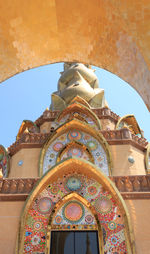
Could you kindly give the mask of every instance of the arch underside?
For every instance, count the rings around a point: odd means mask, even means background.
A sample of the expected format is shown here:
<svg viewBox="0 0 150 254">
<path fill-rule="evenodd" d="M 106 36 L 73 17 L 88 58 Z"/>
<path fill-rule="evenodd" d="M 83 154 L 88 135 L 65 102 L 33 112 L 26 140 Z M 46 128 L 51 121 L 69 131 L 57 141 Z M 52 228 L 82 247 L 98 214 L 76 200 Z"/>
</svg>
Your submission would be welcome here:
<svg viewBox="0 0 150 254">
<path fill-rule="evenodd" d="M 20 72 L 43 65 L 65 61 L 74 61 L 92 64 L 105 69 L 117 75 L 129 83 L 132 87 L 136 89 L 150 109 L 150 91 L 149 86 L 150 74 L 149 70 L 150 60 L 150 43 L 149 36 L 150 24 L 149 20 L 150 2 L 146 0 L 124 1 L 118 0 L 117 3 L 114 1 L 97 0 L 89 1 L 85 0 L 81 1 L 52 0 L 40 1 L 29 0 L 22 2 L 18 0 L 14 2 L 8 0 L 0 2 L 1 14 L 1 19 L 0 24 L 1 28 L 0 63 L 0 82 Z"/>
<path fill-rule="evenodd" d="M 19 246 L 16 253 L 27 253 L 30 251 L 44 252 L 47 245 L 47 235 L 52 230 L 59 230 L 60 228 L 66 230 L 98 230 L 100 241 L 101 239 L 101 254 L 109 252 L 111 249 L 112 253 L 118 252 L 121 253 L 134 253 L 134 248 L 128 213 L 125 204 L 116 188 L 110 180 L 92 164 L 80 159 L 69 159 L 56 165 L 53 169 L 45 174 L 39 181 L 30 195 L 23 210 L 18 242 Z M 69 213 L 74 206 L 73 213 Z"/>
</svg>

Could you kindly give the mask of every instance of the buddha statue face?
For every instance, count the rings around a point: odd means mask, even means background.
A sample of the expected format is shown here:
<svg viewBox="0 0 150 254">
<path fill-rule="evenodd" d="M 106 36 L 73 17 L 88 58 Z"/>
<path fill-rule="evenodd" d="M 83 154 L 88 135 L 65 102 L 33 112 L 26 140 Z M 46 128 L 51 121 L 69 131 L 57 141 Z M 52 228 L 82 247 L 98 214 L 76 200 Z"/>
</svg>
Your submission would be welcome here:
<svg viewBox="0 0 150 254">
<path fill-rule="evenodd" d="M 51 108 L 54 110 L 59 110 L 64 108 L 77 96 L 81 97 L 82 98 L 88 102 L 91 106 L 97 107 L 102 107 L 102 106 L 104 99 L 104 90 L 99 88 L 98 87 L 98 80 L 94 72 L 91 68 L 84 65 L 85 64 L 77 63 L 65 63 L 64 66 L 64 72 L 61 73 L 61 76 L 58 82 L 58 91 L 52 94 L 52 101 Z"/>
</svg>

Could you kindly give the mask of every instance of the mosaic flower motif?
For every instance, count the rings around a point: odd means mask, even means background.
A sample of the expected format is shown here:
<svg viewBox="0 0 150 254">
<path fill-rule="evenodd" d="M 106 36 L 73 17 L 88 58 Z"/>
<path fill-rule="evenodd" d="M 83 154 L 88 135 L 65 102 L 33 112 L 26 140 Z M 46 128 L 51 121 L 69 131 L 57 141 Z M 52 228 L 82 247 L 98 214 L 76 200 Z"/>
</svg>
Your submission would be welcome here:
<svg viewBox="0 0 150 254">
<path fill-rule="evenodd" d="M 43 214 L 45 214 L 49 213 L 52 207 L 52 202 L 50 198 L 46 197 L 42 198 L 38 201 L 38 211 Z"/>
<path fill-rule="evenodd" d="M 99 197 L 98 200 L 97 198 L 94 205 L 97 211 L 103 214 L 105 214 L 109 213 L 112 209 L 112 203 L 110 199 L 104 196 L 103 197 Z"/>
<path fill-rule="evenodd" d="M 96 141 L 92 140 L 93 141 L 89 141 L 88 140 L 87 145 L 90 149 L 91 150 L 93 151 L 97 149 L 98 145 Z"/>
<path fill-rule="evenodd" d="M 82 133 L 78 130 L 71 130 L 70 132 L 69 130 L 68 137 L 68 138 L 70 141 L 75 140 L 79 141 L 82 137 Z"/>
<path fill-rule="evenodd" d="M 75 224 L 80 222 L 82 219 L 84 215 L 84 209 L 83 204 L 82 206 L 79 202 L 75 201 L 71 201 L 69 202 L 64 206 L 63 211 L 63 216 L 65 220 L 71 223 L 75 223 Z"/>
<path fill-rule="evenodd" d="M 82 184 L 81 180 L 77 177 L 71 177 L 67 179 L 65 184 L 65 188 L 68 188 L 66 189 L 72 191 L 76 191 L 80 189 L 81 189 L 82 185 Z"/>
<path fill-rule="evenodd" d="M 34 245 L 38 245 L 40 242 L 40 237 L 36 235 L 34 235 L 31 240 L 32 244 Z"/>
<path fill-rule="evenodd" d="M 88 224 L 91 224 L 92 223 L 94 219 L 91 215 L 87 215 L 85 218 L 85 222 Z"/>
<path fill-rule="evenodd" d="M 57 152 L 58 152 L 62 149 L 63 145 L 61 142 L 56 142 L 53 146 L 53 150 Z"/>
</svg>

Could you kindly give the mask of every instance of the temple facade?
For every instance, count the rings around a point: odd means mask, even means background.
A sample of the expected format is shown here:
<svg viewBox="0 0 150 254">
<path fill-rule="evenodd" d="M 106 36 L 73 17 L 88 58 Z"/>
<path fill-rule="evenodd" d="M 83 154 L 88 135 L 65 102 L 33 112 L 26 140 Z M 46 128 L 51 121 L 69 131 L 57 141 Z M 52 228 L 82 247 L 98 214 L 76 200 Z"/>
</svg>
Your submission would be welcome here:
<svg viewBox="0 0 150 254">
<path fill-rule="evenodd" d="M 144 137 L 143 133 L 138 124 L 135 117 L 131 114 L 121 117 L 112 112 L 105 98 L 104 91 L 99 85 L 98 79 L 91 66 L 78 63 L 64 63 L 64 69 L 59 79 L 57 89 L 51 96 L 51 104 L 35 122 L 24 120 L 19 129 L 15 142 L 6 150 L 1 144 L 0 149 L 0 199 L 1 203 L 0 214 L 1 229 L 0 234 L 0 253 L 13 254 L 33 253 L 38 254 L 118 254 L 149 254 L 150 238 L 150 218 L 149 214 L 150 204 L 150 146 Z"/>
</svg>

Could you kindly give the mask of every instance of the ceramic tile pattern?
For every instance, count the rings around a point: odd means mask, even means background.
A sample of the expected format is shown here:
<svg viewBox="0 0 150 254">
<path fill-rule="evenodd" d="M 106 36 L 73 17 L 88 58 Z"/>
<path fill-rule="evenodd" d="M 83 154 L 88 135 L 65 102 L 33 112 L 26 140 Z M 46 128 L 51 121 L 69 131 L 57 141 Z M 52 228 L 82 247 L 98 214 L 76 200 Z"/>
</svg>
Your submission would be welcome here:
<svg viewBox="0 0 150 254">
<path fill-rule="evenodd" d="M 25 230 L 24 253 L 28 253 L 39 252 L 45 253 L 46 240 L 47 228 L 49 220 L 51 213 L 57 202 L 61 200 L 65 196 L 73 191 L 77 193 L 90 202 L 92 206 L 95 210 L 99 221 L 101 225 L 103 233 L 104 249 L 105 253 L 119 254 L 123 254 L 127 253 L 124 230 L 124 222 L 123 215 L 120 210 L 116 202 L 109 192 L 110 191 L 105 191 L 101 185 L 93 179 L 87 177 L 87 176 L 79 174 L 67 174 L 69 175 L 64 175 L 55 182 L 51 183 L 45 187 L 45 189 L 37 195 L 28 212 L 26 220 Z M 56 215 L 54 214 L 52 221 L 54 226 L 58 224 L 59 228 L 66 229 L 67 226 L 75 225 L 76 229 L 80 229 L 84 225 L 88 228 L 96 223 L 94 216 L 90 210 L 86 207 L 80 201 L 72 199 L 68 201 L 62 206 L 61 205 Z M 72 214 L 71 212 L 72 206 L 74 209 Z"/>
</svg>

